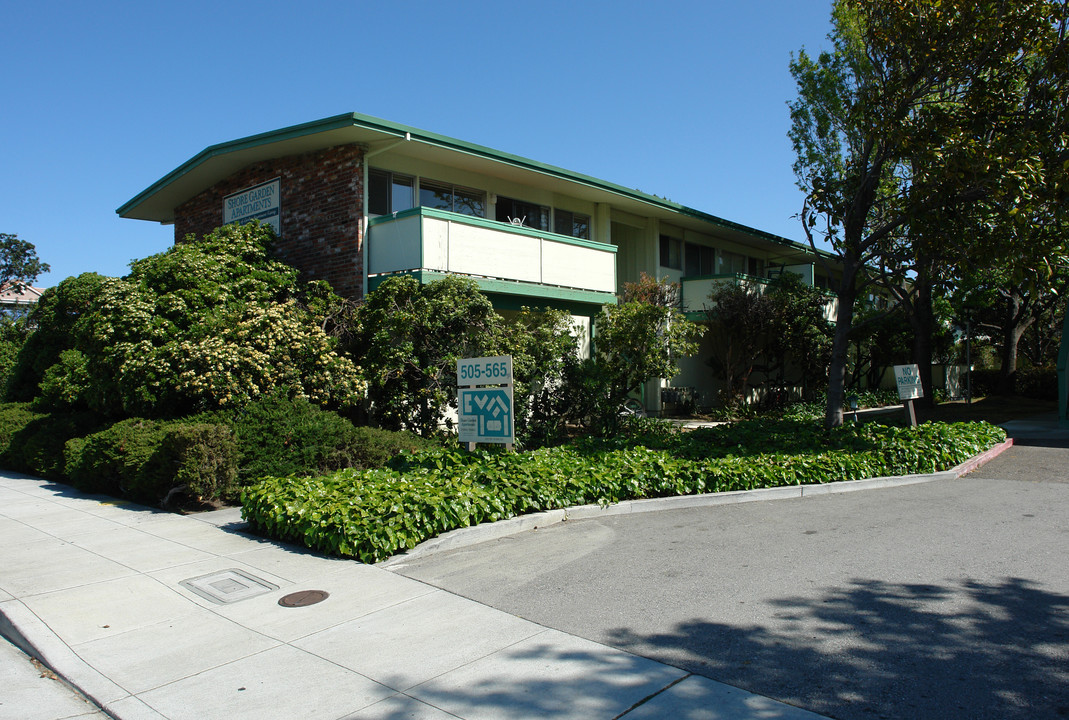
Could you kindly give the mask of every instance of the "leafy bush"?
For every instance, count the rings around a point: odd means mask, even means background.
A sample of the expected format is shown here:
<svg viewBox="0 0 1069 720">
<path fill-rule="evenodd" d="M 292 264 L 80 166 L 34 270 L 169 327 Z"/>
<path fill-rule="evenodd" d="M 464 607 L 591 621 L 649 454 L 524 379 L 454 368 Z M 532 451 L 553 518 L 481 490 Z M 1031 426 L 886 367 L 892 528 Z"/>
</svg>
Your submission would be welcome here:
<svg viewBox="0 0 1069 720">
<path fill-rule="evenodd" d="M 39 393 L 34 402 L 36 406 L 45 410 L 68 411 L 75 409 L 81 404 L 81 400 L 89 389 L 90 380 L 85 356 L 79 350 L 69 349 L 61 352 L 58 357 L 57 362 L 46 370 L 39 386 Z"/>
<path fill-rule="evenodd" d="M 755 283 L 718 283 L 708 297 L 710 304 L 703 309 L 713 351 L 708 362 L 724 385 L 720 395 L 721 403 L 730 409 L 746 405 L 752 372 L 761 371 L 777 386 L 801 385 L 804 396 L 809 396 L 814 385 L 826 376 L 831 352 L 831 325 L 825 317 L 827 298 L 820 289 L 805 285 L 800 275 L 785 273 L 762 288 Z"/>
<path fill-rule="evenodd" d="M 233 498 L 236 491 L 234 483 L 237 475 L 237 451 L 231 430 L 224 425 L 175 421 L 164 422 L 141 418 L 130 418 L 113 424 L 98 432 L 68 440 L 64 451 L 66 476 L 80 490 L 120 496 L 144 503 L 166 505 L 179 493 L 191 499 L 206 501 Z"/>
<path fill-rule="evenodd" d="M 604 306 L 595 319 L 596 356 L 576 367 L 576 373 L 569 381 L 569 391 L 575 404 L 570 419 L 602 433 L 615 432 L 620 417 L 619 410 L 629 395 L 644 383 L 655 378 L 673 378 L 678 372 L 676 358 L 695 354 L 703 328 L 687 319 L 679 310 L 675 300 L 679 289 L 677 284 L 643 275 L 639 283 L 626 283 L 621 304 Z"/>
<path fill-rule="evenodd" d="M 33 421 L 43 417 L 43 413 L 34 411 L 29 403 L 5 403 L 0 406 L 0 460 L 8 469 L 19 470 L 23 469 L 13 466 L 11 448 L 13 438 L 23 431 Z"/>
<path fill-rule="evenodd" d="M 345 470 L 320 478 L 268 478 L 242 492 L 243 515 L 260 533 L 374 563 L 433 536 L 452 529 L 526 513 L 581 504 L 618 502 L 626 499 L 761 488 L 935 471 L 951 467 L 1005 439 L 1003 430 L 986 424 L 927 424 L 915 429 L 853 423 L 826 433 L 817 423 L 760 420 L 684 433 L 642 432 L 649 445 L 635 445 L 635 437 L 589 439 L 567 446 L 520 453 L 480 450 L 472 453 L 446 448 L 397 459 L 390 469 L 366 471 Z"/>
<path fill-rule="evenodd" d="M 35 328 L 20 349 L 6 388 L 6 399 L 10 401 L 31 401 L 37 394 L 39 385 L 48 369 L 58 361 L 62 352 L 73 348 L 75 343 L 74 329 L 77 322 L 88 310 L 98 296 L 106 278 L 95 273 L 84 273 L 78 276 L 66 278 L 56 286 L 45 291 L 28 316 L 28 324 Z"/>
<path fill-rule="evenodd" d="M 1058 396 L 1058 380 L 1056 367 L 1048 366 L 1049 367 L 1020 368 L 1016 371 L 1014 381 L 1014 390 L 1017 395 L 1035 399 L 1056 401 Z"/>
<path fill-rule="evenodd" d="M 307 286 L 298 282 L 296 269 L 271 258 L 271 228 L 255 225 L 227 225 L 199 239 L 190 236 L 167 251 L 133 263 L 127 278 L 94 278 L 74 285 L 43 314 L 46 348 L 26 347 L 26 370 L 18 384 L 23 395 L 29 378 L 40 377 L 46 381 L 42 403 L 58 401 L 61 405 L 84 406 L 110 416 L 174 417 L 212 409 L 238 407 L 260 396 L 276 392 L 306 397 L 321 405 L 344 406 L 357 400 L 364 387 L 352 362 L 335 352 L 337 341 L 323 330 L 324 321 L 301 302 L 306 294 L 313 294 L 316 308 L 328 307 L 321 285 Z M 67 303 L 76 305 L 75 321 L 60 312 Z M 78 350 L 83 356 L 77 361 L 63 350 Z M 90 297 L 84 297 L 89 286 L 96 289 Z"/>
<path fill-rule="evenodd" d="M 372 415 L 379 426 L 395 430 L 410 430 L 426 437 L 436 434 L 447 408 L 456 406 L 456 363 L 459 358 L 493 354 L 502 333 L 502 321 L 473 280 L 452 276 L 424 285 L 412 276 L 389 277 L 369 294 L 357 313 L 360 329 L 354 346 L 360 350 L 357 359 L 366 374 Z"/>
<path fill-rule="evenodd" d="M 234 414 L 217 416 L 232 425 L 241 454 L 239 482 L 243 485 L 265 476 L 278 475 L 317 475 L 348 467 L 367 468 L 381 466 L 397 453 L 433 447 L 433 443 L 426 441 L 411 433 L 355 427 L 350 421 L 331 411 L 327 411 L 306 400 L 274 396 L 257 400 Z"/>
<path fill-rule="evenodd" d="M 581 362 L 577 340 L 578 329 L 568 312 L 548 308 L 536 310 L 522 308 L 519 314 L 505 327 L 506 337 L 504 346 L 513 358 L 514 386 L 514 412 L 516 436 L 519 444 L 529 448 L 557 442 L 566 435 L 570 408 L 574 406 L 577 394 L 569 379 L 575 377 Z"/>
<path fill-rule="evenodd" d="M 0 447 L 0 465 L 6 468 L 50 479 L 63 481 L 66 477 L 64 465 L 64 447 L 67 441 L 94 431 L 100 427 L 100 418 L 93 414 L 84 412 L 44 414 L 32 411 L 27 404 L 6 404 L 0 416 L 0 435 L 7 440 Z"/>
<path fill-rule="evenodd" d="M 1 398 L 13 373 L 19 353 L 31 331 L 26 318 L 30 308 L 21 307 L 17 308 L 0 308 L 0 396 Z"/>
</svg>

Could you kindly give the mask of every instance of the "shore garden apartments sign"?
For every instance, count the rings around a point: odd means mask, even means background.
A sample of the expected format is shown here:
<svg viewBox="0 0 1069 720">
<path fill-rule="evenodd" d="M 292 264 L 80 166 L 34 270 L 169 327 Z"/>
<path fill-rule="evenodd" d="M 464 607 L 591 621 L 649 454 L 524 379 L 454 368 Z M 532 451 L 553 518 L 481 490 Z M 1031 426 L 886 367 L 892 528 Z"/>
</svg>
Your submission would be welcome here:
<svg viewBox="0 0 1069 720">
<path fill-rule="evenodd" d="M 271 226 L 277 235 L 281 233 L 280 212 L 280 178 L 275 179 L 243 190 L 223 198 L 223 224 L 235 223 L 244 224 L 256 219 Z"/>
</svg>

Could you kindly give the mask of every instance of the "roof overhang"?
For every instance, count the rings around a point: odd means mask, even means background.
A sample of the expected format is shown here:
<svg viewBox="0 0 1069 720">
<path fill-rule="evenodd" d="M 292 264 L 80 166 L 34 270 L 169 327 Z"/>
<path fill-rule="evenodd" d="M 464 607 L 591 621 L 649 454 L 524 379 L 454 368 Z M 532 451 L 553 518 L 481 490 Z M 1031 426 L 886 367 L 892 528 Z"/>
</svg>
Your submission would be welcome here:
<svg viewBox="0 0 1069 720">
<path fill-rule="evenodd" d="M 349 113 L 210 146 L 153 184 L 116 210 L 121 217 L 154 221 L 166 224 L 174 222 L 176 208 L 206 189 L 253 163 L 321 150 L 340 145 L 363 144 L 372 152 L 380 149 L 425 161 L 454 167 L 531 186 L 544 188 L 597 203 L 608 203 L 614 208 L 702 232 L 715 231 L 717 235 L 790 258 L 813 254 L 808 246 L 675 203 L 659 197 L 529 159 L 357 113 Z"/>
</svg>

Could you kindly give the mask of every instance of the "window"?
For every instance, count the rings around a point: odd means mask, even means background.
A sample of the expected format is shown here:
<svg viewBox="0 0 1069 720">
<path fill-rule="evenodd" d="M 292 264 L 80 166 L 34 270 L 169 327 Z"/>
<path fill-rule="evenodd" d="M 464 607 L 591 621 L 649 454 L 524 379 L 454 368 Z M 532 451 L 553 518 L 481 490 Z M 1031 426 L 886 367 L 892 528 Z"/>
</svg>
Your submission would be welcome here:
<svg viewBox="0 0 1069 720">
<path fill-rule="evenodd" d="M 384 215 L 409 209 L 414 206 L 414 181 L 413 177 L 376 169 L 370 169 L 368 177 L 368 212 L 373 215 Z"/>
<path fill-rule="evenodd" d="M 685 243 L 685 266 L 684 276 L 692 276 L 710 275 L 714 274 L 715 260 L 715 252 L 714 248 L 709 247 L 692 243 Z"/>
<path fill-rule="evenodd" d="M 567 235 L 578 238 L 589 239 L 590 227 L 590 216 L 563 210 L 554 209 L 554 232 L 563 235 Z"/>
<path fill-rule="evenodd" d="M 745 274 L 747 271 L 747 256 L 722 250 L 718 253 L 717 262 L 717 274 Z"/>
<path fill-rule="evenodd" d="M 535 204 L 516 199 L 499 196 L 496 205 L 496 220 L 503 222 L 519 221 L 526 227 L 549 231 L 549 208 Z"/>
<path fill-rule="evenodd" d="M 420 206 L 449 211 L 477 217 L 485 217 L 485 192 L 454 185 L 421 179 L 419 192 Z"/>
<path fill-rule="evenodd" d="M 670 237 L 666 235 L 660 235 L 660 266 L 675 269 L 682 269 L 682 240 Z"/>
</svg>

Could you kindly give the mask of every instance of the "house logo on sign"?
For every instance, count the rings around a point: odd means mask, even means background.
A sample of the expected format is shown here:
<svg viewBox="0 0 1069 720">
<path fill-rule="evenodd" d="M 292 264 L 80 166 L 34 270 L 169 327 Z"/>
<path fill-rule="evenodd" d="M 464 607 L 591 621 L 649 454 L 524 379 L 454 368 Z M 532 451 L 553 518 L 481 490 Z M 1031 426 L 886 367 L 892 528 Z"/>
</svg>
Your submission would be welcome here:
<svg viewBox="0 0 1069 720">
<path fill-rule="evenodd" d="M 505 438 L 511 435 L 511 424 L 510 420 L 512 411 L 510 399 L 506 391 L 501 389 L 462 390 L 462 416 L 473 419 L 476 425 L 475 433 L 478 438 Z"/>
</svg>

